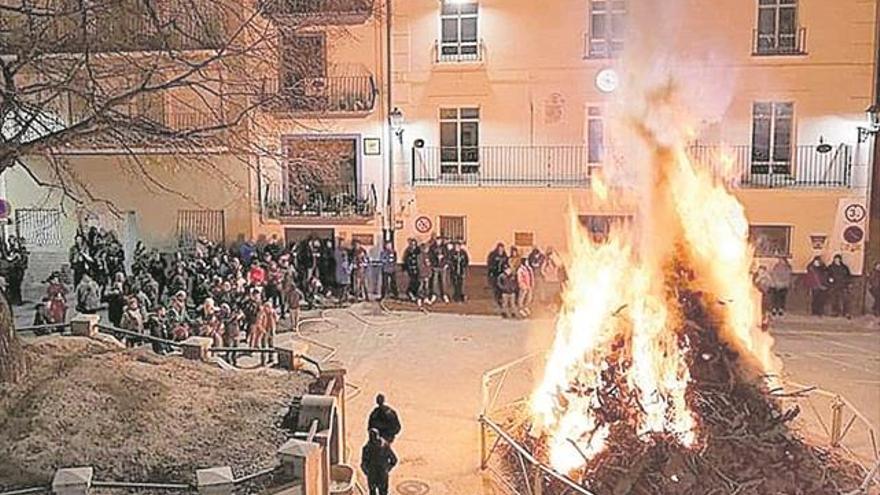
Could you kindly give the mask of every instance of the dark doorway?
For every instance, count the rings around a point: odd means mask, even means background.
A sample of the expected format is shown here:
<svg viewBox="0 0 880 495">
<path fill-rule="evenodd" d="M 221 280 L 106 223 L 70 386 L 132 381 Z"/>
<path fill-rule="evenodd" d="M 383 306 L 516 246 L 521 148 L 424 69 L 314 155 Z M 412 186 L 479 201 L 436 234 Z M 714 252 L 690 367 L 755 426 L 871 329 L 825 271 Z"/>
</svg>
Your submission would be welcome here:
<svg viewBox="0 0 880 495">
<path fill-rule="evenodd" d="M 307 239 L 313 237 L 323 241 L 330 240 L 335 243 L 335 230 L 331 228 L 287 228 L 285 231 L 285 241 L 287 245 L 289 245 L 294 242 L 298 244 Z"/>
</svg>

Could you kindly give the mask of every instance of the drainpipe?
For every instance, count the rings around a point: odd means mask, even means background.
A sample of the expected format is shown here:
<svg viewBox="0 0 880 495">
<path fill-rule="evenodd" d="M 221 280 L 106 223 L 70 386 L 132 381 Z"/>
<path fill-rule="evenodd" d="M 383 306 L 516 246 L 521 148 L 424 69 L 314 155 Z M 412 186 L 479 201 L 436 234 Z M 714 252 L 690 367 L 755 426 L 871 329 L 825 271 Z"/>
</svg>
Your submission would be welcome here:
<svg viewBox="0 0 880 495">
<path fill-rule="evenodd" d="M 391 114 L 393 110 L 392 85 L 392 4 L 393 0 L 386 0 L 386 10 L 385 14 L 386 24 L 386 71 L 385 80 L 386 86 L 386 120 L 385 124 L 386 130 L 386 137 L 388 144 L 388 180 L 386 192 L 386 221 L 385 240 L 389 240 L 394 241 L 395 220 L 392 193 L 393 195 L 394 165 L 394 133 L 391 127 Z"/>
</svg>

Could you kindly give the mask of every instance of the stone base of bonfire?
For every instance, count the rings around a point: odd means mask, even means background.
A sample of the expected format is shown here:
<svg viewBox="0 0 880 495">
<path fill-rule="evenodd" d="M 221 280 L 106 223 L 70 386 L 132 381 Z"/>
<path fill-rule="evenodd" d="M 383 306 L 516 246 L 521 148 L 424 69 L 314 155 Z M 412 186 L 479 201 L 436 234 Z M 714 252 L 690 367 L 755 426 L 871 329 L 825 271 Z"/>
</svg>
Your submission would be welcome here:
<svg viewBox="0 0 880 495">
<path fill-rule="evenodd" d="M 800 411 L 796 406 L 785 410 L 764 384 L 762 377 L 751 377 L 741 366 L 736 352 L 718 339 L 716 333 L 689 322 L 686 333 L 691 346 L 689 401 L 699 422 L 699 443 L 691 449 L 680 446 L 674 437 L 655 434 L 649 440 L 637 437 L 634 410 L 630 406 L 639 407 L 631 397 L 622 397 L 623 384 L 597 392 L 603 407 L 603 420 L 612 426 L 605 451 L 590 461 L 580 473 L 570 473 L 570 477 L 597 495 L 733 494 L 744 495 L 792 494 L 819 495 L 848 493 L 857 489 L 864 480 L 865 473 L 862 467 L 840 454 L 809 444 L 792 424 Z M 513 435 L 540 460 L 547 456 L 545 439 L 531 435 L 529 424 L 516 427 Z M 561 483 L 548 482 L 543 488 L 544 495 L 572 493 Z M 518 460 L 512 454 L 507 459 L 511 476 L 517 476 Z M 623 380 L 624 374 L 613 365 L 605 378 Z"/>
</svg>

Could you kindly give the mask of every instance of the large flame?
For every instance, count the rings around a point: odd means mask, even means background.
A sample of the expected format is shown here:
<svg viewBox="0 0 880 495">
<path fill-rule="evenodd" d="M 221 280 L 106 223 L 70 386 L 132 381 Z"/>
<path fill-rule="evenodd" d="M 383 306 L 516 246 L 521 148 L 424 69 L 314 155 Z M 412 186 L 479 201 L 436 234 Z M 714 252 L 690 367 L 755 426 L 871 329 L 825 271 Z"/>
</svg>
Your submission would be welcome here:
<svg viewBox="0 0 880 495">
<path fill-rule="evenodd" d="M 547 362 L 544 376 L 531 399 L 534 433 L 546 436 L 551 466 L 564 473 L 579 469 L 603 451 L 614 428 L 621 424 L 636 425 L 638 438 L 649 443 L 659 435 L 690 448 L 699 441 L 699 422 L 688 403 L 689 367 L 688 324 L 676 289 L 684 279 L 689 289 L 707 294 L 714 302 L 712 310 L 721 338 L 744 357 L 746 364 L 761 373 L 777 370 L 770 336 L 761 329 L 760 299 L 751 282 L 752 252 L 748 242 L 748 226 L 743 207 L 714 172 L 689 160 L 683 141 L 667 145 L 644 126 L 633 125 L 650 170 L 648 197 L 631 223 L 614 226 L 608 238 L 595 240 L 573 219 L 570 223 L 570 259 L 567 267 L 569 278 L 556 328 L 556 338 Z M 601 182 L 597 197 L 607 196 L 606 185 Z"/>
</svg>

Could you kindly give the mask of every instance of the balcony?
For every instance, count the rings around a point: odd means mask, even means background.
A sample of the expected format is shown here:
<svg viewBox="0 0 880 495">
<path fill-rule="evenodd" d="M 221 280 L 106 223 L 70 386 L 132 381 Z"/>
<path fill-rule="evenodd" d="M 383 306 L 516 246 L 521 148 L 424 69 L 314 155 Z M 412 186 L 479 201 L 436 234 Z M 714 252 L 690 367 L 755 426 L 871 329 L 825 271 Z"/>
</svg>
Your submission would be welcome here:
<svg viewBox="0 0 880 495">
<path fill-rule="evenodd" d="M 263 203 L 267 216 L 284 224 L 307 223 L 365 223 L 375 217 L 377 205 L 377 195 L 374 185 L 358 185 L 347 183 L 345 184 L 317 184 L 312 186 L 291 188 L 293 187 L 267 186 L 263 192 Z"/>
<path fill-rule="evenodd" d="M 426 147 L 412 149 L 412 182 L 418 186 L 562 187 L 584 187 L 589 185 L 591 175 L 601 167 L 602 163 L 589 160 L 587 146 L 482 146 L 457 148 Z M 852 186 L 853 147 L 849 145 L 841 145 L 826 154 L 819 153 L 815 146 L 794 146 L 789 160 L 763 160 L 762 153 L 755 153 L 751 145 L 729 146 L 694 144 L 688 148 L 688 153 L 694 161 L 715 171 L 718 175 L 726 178 L 730 187 L 749 188 L 847 188 Z M 606 149 L 606 161 L 623 159 L 618 154 Z"/>
<path fill-rule="evenodd" d="M 352 25 L 363 24 L 371 17 L 374 7 L 374 0 L 259 0 L 258 7 L 265 16 L 279 23 L 299 26 L 304 25 Z"/>
<path fill-rule="evenodd" d="M 852 145 L 840 145 L 827 153 L 820 153 L 815 146 L 801 145 L 792 147 L 787 160 L 775 160 L 770 154 L 747 145 L 725 146 L 698 143 L 689 148 L 688 152 L 693 160 L 705 166 L 710 167 L 720 175 L 726 177 L 731 187 L 750 188 L 848 188 L 852 186 L 853 149 Z"/>
<path fill-rule="evenodd" d="M 791 34 L 779 33 L 762 34 L 757 29 L 753 30 L 752 45 L 752 56 L 793 56 L 806 55 L 807 33 L 806 28 L 801 27 L 796 32 Z"/>
<path fill-rule="evenodd" d="M 289 86 L 279 85 L 279 79 L 268 79 L 264 81 L 261 98 L 264 110 L 275 113 L 287 113 L 302 116 L 332 114 L 337 117 L 363 117 L 374 111 L 378 92 L 373 75 L 360 75 L 358 76 L 337 76 L 299 79 Z"/>
<path fill-rule="evenodd" d="M 446 43 L 436 40 L 434 47 L 434 61 L 439 64 L 450 63 L 471 63 L 478 64 L 484 62 L 485 58 L 485 46 L 483 40 L 457 42 L 453 43 Z"/>
<path fill-rule="evenodd" d="M 569 187 L 588 186 L 591 172 L 602 164 L 589 164 L 587 146 L 482 146 L 457 148 L 441 147 L 413 148 L 412 175 L 415 185 L 527 186 L 538 187 L 564 186 Z"/>
</svg>

